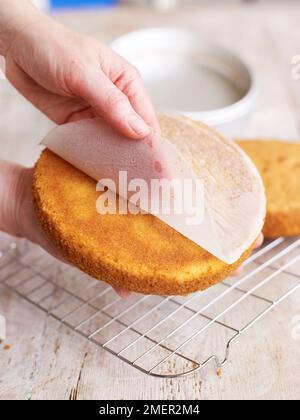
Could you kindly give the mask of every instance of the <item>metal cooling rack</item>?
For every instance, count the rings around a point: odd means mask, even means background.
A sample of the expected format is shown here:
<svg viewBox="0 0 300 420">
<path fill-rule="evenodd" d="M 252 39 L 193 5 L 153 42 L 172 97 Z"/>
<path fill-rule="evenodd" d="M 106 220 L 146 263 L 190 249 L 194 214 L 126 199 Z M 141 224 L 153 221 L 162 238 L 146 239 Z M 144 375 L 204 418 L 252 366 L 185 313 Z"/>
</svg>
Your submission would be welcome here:
<svg viewBox="0 0 300 420">
<path fill-rule="evenodd" d="M 85 338 L 108 351 L 123 361 L 149 375 L 160 377 L 178 377 L 199 371 L 211 362 L 219 369 L 224 366 L 229 359 L 231 347 L 236 340 L 274 308 L 300 288 L 300 239 L 289 239 L 280 238 L 269 243 L 251 256 L 246 263 L 244 272 L 240 277 L 230 278 L 206 291 L 196 293 L 186 297 L 164 297 L 133 294 L 128 299 L 124 300 L 117 296 L 110 286 L 95 280 L 73 268 L 55 260 L 39 248 L 24 241 L 14 241 L 9 237 L 2 235 L 0 241 L 0 283 Z"/>
</svg>

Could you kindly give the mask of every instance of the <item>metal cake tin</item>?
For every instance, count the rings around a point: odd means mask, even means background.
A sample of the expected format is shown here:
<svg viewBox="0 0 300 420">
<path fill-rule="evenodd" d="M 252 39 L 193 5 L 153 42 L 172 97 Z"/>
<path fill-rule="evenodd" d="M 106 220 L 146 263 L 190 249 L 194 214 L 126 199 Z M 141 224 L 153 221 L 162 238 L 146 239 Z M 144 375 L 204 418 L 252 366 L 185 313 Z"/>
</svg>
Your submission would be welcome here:
<svg viewBox="0 0 300 420">
<path fill-rule="evenodd" d="M 242 125 L 255 103 L 256 90 L 254 77 L 250 68 L 239 56 L 223 47 L 210 43 L 203 39 L 200 34 L 187 30 L 167 28 L 149 28 L 127 33 L 114 41 L 111 45 L 114 50 L 138 68 L 144 80 L 147 89 L 157 110 L 189 116 L 194 119 L 216 127 L 227 135 L 240 135 Z"/>
</svg>

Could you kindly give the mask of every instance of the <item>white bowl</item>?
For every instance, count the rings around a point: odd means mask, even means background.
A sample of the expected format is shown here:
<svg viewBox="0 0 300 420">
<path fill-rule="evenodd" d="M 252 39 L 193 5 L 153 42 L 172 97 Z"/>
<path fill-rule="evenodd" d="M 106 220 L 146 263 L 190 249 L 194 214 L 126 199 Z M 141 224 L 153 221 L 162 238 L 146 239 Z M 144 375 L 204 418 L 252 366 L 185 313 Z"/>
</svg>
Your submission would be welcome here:
<svg viewBox="0 0 300 420">
<path fill-rule="evenodd" d="M 165 112 L 182 114 L 216 127 L 230 135 L 237 135 L 241 133 L 240 126 L 253 107 L 256 92 L 253 74 L 247 65 L 235 54 L 222 47 L 203 41 L 199 34 L 184 30 L 164 28 L 153 28 L 131 32 L 120 37 L 112 43 L 112 48 L 138 68 L 144 80 L 147 89 L 157 109 Z"/>
</svg>

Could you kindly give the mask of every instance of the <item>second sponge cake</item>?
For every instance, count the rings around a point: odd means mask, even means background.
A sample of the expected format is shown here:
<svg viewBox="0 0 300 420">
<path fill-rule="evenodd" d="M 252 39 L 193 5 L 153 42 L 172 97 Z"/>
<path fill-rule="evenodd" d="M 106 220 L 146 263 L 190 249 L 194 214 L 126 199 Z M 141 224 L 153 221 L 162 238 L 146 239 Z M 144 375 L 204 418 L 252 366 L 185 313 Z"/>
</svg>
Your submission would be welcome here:
<svg viewBox="0 0 300 420">
<path fill-rule="evenodd" d="M 255 163 L 263 179 L 265 185 L 267 198 L 267 214 L 264 229 L 265 236 L 269 238 L 296 236 L 300 235 L 300 143 L 295 143 L 273 140 L 243 140 L 237 142 Z"/>
</svg>

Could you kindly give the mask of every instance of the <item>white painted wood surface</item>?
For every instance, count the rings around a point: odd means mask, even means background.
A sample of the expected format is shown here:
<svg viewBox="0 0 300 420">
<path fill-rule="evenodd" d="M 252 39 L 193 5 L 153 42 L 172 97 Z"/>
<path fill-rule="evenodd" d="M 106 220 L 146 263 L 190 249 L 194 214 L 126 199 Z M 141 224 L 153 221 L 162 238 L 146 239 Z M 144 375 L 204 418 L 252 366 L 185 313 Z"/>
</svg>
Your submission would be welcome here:
<svg viewBox="0 0 300 420">
<path fill-rule="evenodd" d="M 210 372 L 202 380 L 198 375 L 179 379 L 163 380 L 147 377 L 74 333 L 0 285 L 0 313 L 5 313 L 7 320 L 8 338 L 0 347 L 0 399 L 8 399 L 170 399 L 284 399 L 300 399 L 300 341 L 292 337 L 292 320 L 300 314 L 300 292 L 294 295 L 264 319 L 233 346 L 232 357 L 221 378 Z M 294 55 L 300 54 L 300 5 L 296 2 L 267 2 L 263 5 L 235 3 L 221 6 L 212 4 L 177 11 L 167 15 L 144 10 L 123 8 L 90 14 L 60 14 L 57 18 L 75 29 L 83 31 L 106 42 L 127 31 L 146 26 L 175 26 L 196 29 L 204 36 L 239 52 L 252 65 L 257 77 L 259 92 L 257 107 L 250 120 L 239 134 L 244 137 L 271 137 L 296 140 L 300 138 L 300 80 L 293 80 L 291 74 L 291 60 Z M 38 142 L 51 125 L 39 112 L 35 110 L 4 81 L 0 81 L 0 156 L 26 164 L 33 164 L 39 153 Z"/>
</svg>

